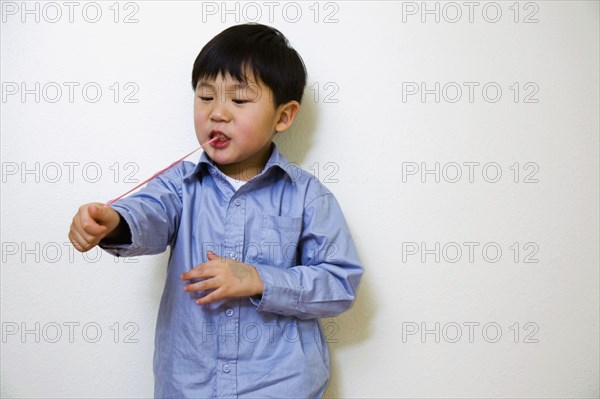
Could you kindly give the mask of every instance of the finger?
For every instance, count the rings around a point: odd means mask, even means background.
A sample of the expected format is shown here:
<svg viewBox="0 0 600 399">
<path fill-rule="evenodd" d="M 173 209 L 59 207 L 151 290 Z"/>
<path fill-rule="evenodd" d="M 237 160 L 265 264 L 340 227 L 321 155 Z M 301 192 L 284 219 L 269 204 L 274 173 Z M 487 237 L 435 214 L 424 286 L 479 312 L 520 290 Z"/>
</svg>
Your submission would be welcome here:
<svg viewBox="0 0 600 399">
<path fill-rule="evenodd" d="M 196 303 L 201 305 L 210 303 L 223 298 L 222 292 L 221 294 L 222 289 L 218 289 L 203 297 L 196 300 Z"/>
<path fill-rule="evenodd" d="M 88 243 L 92 243 L 101 239 L 102 235 L 92 234 L 86 231 L 82 225 L 81 216 L 80 218 L 78 213 L 74 218 L 72 224 L 72 229 L 77 232 L 79 237 L 83 240 Z"/>
<path fill-rule="evenodd" d="M 222 258 L 217 254 L 209 250 L 208 252 L 207 250 L 207 257 L 209 261 L 213 261 L 214 260 Z"/>
<path fill-rule="evenodd" d="M 69 238 L 73 244 L 76 249 L 81 252 L 85 252 L 93 248 L 96 244 L 95 242 L 86 240 L 87 239 L 83 238 L 79 232 L 75 230 L 71 230 L 69 236 Z"/>
<path fill-rule="evenodd" d="M 190 270 L 182 274 L 180 277 L 181 280 L 187 280 L 199 278 L 210 278 L 216 276 L 218 273 L 218 269 L 214 265 L 209 262 L 205 262 L 196 266 Z"/>
<path fill-rule="evenodd" d="M 80 252 L 84 252 L 83 248 L 82 247 L 77 239 L 74 235 L 75 234 L 73 231 L 69 231 L 68 237 L 73 246 L 76 250 Z"/>
<path fill-rule="evenodd" d="M 81 232 L 81 231 L 74 230 L 73 233 L 73 237 L 76 241 L 81 247 L 84 252 L 89 250 L 99 243 L 99 238 L 93 237 L 89 237 Z"/>
<path fill-rule="evenodd" d="M 196 266 L 190 270 L 181 274 L 180 279 L 183 280 L 188 280 L 200 278 L 207 278 L 212 277 L 214 276 L 209 276 L 205 274 L 204 268 L 204 264 L 201 264 Z"/>
<path fill-rule="evenodd" d="M 210 278 L 205 280 L 198 282 L 187 284 L 184 287 L 184 291 L 188 292 L 199 291 L 204 291 L 214 289 L 218 289 L 221 285 L 219 279 L 215 278 Z"/>
</svg>

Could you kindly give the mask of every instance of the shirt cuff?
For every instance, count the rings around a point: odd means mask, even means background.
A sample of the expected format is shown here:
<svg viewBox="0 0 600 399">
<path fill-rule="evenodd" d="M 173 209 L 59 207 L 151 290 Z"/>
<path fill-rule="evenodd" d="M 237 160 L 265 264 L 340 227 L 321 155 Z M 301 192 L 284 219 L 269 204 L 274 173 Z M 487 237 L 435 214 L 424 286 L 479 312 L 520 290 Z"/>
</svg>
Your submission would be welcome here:
<svg viewBox="0 0 600 399">
<path fill-rule="evenodd" d="M 130 235 L 129 242 L 122 243 L 114 242 L 111 240 L 101 240 L 98 245 L 101 248 L 107 252 L 117 257 L 124 256 L 135 256 L 137 253 L 137 244 L 140 240 L 136 240 L 135 224 L 133 219 L 128 213 L 126 208 L 110 205 L 121 217 L 121 223 L 126 223 Z"/>
<path fill-rule="evenodd" d="M 288 316 L 292 316 L 299 313 L 299 304 L 301 291 L 299 288 L 299 282 L 295 273 L 288 269 L 281 269 L 276 267 L 263 265 L 257 265 L 256 269 L 261 279 L 264 286 L 264 290 L 261 296 L 250 297 L 250 301 L 257 307 L 257 311 L 262 311 L 275 313 Z"/>
</svg>

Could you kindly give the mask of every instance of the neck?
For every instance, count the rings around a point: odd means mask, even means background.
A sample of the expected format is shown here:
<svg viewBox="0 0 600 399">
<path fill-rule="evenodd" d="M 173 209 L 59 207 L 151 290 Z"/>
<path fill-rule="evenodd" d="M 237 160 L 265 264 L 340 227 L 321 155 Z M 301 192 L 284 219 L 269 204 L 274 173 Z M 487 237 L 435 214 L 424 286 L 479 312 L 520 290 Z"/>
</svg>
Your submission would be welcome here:
<svg viewBox="0 0 600 399">
<path fill-rule="evenodd" d="M 247 181 L 251 179 L 262 172 L 271 154 L 271 146 L 268 146 L 266 150 L 251 159 L 236 163 L 224 165 L 218 165 L 219 170 L 228 176 L 236 180 L 243 181 Z"/>
</svg>

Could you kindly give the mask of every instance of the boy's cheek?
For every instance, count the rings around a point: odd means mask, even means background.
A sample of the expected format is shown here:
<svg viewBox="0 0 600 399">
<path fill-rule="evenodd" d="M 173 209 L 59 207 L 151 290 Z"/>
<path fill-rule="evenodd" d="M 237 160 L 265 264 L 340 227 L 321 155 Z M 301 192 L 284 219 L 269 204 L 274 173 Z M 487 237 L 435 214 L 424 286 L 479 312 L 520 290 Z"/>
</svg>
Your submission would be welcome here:
<svg viewBox="0 0 600 399">
<path fill-rule="evenodd" d="M 197 121 L 202 117 L 205 112 L 203 112 L 202 107 L 201 100 L 196 97 L 194 100 L 193 110 L 194 120 Z"/>
<path fill-rule="evenodd" d="M 204 132 L 205 128 L 204 130 L 203 128 L 206 124 L 201 117 L 195 116 L 194 117 L 194 126 L 197 138 L 200 140 L 206 139 L 209 137 L 203 137 L 203 133 L 209 134 L 207 133 L 209 132 Z"/>
<path fill-rule="evenodd" d="M 198 109 L 199 108 L 195 107 L 194 108 L 193 116 L 195 125 L 197 125 L 201 122 L 202 118 L 202 114 L 201 113 Z"/>
</svg>

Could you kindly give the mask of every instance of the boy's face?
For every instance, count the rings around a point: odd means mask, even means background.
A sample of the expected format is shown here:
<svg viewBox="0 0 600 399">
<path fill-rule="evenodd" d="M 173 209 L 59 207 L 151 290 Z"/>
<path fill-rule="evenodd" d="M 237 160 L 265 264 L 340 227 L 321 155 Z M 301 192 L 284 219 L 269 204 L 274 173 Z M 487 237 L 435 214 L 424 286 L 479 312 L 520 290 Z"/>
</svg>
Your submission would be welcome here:
<svg viewBox="0 0 600 399">
<path fill-rule="evenodd" d="M 276 132 L 285 130 L 290 126 L 299 106 L 295 100 L 275 108 L 271 89 L 258 80 L 254 80 L 249 76 L 248 82 L 240 82 L 227 75 L 223 76 L 219 74 L 214 80 L 199 80 L 195 93 L 194 108 L 194 124 L 197 137 L 201 145 L 216 136 L 220 138 L 203 149 L 225 174 L 240 180 L 247 180 L 260 173 L 270 155 L 270 146 Z"/>
</svg>

